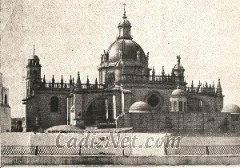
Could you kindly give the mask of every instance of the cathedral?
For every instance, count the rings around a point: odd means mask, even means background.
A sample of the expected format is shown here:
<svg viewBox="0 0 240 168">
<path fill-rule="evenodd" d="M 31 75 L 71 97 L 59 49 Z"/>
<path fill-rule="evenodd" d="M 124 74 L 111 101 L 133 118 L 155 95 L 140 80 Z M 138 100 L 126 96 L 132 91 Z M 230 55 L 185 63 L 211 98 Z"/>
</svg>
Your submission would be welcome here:
<svg viewBox="0 0 240 168">
<path fill-rule="evenodd" d="M 27 131 L 45 130 L 51 127 L 61 125 L 69 125 L 84 129 L 91 127 L 98 129 L 113 128 L 131 128 L 133 132 L 175 132 L 182 133 L 186 132 L 193 133 L 211 133 L 224 131 L 226 128 L 226 114 L 221 112 L 223 105 L 223 97 L 220 79 L 214 84 L 203 83 L 199 81 L 198 85 L 194 86 L 193 82 L 188 86 L 185 80 L 184 67 L 180 56 L 177 56 L 176 63 L 173 63 L 172 72 L 166 73 L 163 66 L 161 74 L 156 74 L 154 69 L 149 68 L 149 63 L 150 55 L 144 51 L 138 43 L 133 40 L 131 33 L 131 24 L 127 17 L 125 9 L 122 19 L 118 25 L 118 34 L 117 38 L 101 56 L 100 63 L 98 67 L 99 74 L 94 83 L 90 83 L 88 78 L 86 82 L 82 81 L 78 72 L 76 80 L 70 76 L 69 83 L 64 82 L 62 77 L 61 81 L 55 81 L 54 75 L 49 83 L 41 73 L 42 66 L 40 62 L 40 58 L 34 53 L 31 59 L 28 59 L 26 83 L 26 97 L 23 101 L 26 106 L 26 123 Z"/>
</svg>

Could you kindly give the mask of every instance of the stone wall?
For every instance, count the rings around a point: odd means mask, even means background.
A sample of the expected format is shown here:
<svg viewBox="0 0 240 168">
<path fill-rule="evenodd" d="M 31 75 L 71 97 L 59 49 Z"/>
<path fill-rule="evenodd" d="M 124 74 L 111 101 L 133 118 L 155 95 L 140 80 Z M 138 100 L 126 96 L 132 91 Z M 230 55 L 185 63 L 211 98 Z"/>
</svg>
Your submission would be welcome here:
<svg viewBox="0 0 240 168">
<path fill-rule="evenodd" d="M 2 133 L 1 136 L 1 146 L 31 146 L 31 139 L 34 134 L 35 133 L 29 132 L 10 132 L 8 133 Z"/>
<path fill-rule="evenodd" d="M 2 166 L 7 165 L 240 165 L 240 157 L 236 155 L 235 156 L 231 155 L 227 156 L 209 156 L 205 155 L 201 156 L 126 156 L 100 156 L 2 156 Z"/>
<path fill-rule="evenodd" d="M 131 148 L 131 152 L 126 153 L 122 152 L 122 148 L 120 148 L 121 151 L 113 155 L 103 155 L 101 151 L 98 153 L 90 153 L 86 155 L 80 153 L 65 155 L 37 155 L 33 150 L 32 155 L 1 155 L 1 161 L 2 165 L 87 165 L 97 165 L 101 164 L 106 165 L 218 165 L 222 164 L 227 165 L 231 165 L 240 164 L 240 160 L 239 155 L 226 154 L 222 155 L 182 155 L 166 156 L 164 150 L 163 146 L 146 148 L 138 146 L 145 144 L 150 137 L 154 141 L 148 141 L 150 145 L 156 142 L 157 139 L 165 136 L 165 134 L 161 134 L 127 133 L 120 133 L 121 140 L 125 137 L 136 137 L 137 139 L 136 144 L 135 142 L 136 147 Z M 29 132 L 25 133 L 1 133 L 1 146 L 12 146 L 12 151 L 14 147 L 18 148 L 18 146 L 27 146 L 31 147 L 40 146 L 45 147 L 52 146 L 56 146 L 56 140 L 60 134 L 59 143 L 61 145 L 66 145 L 69 140 L 74 137 L 80 139 L 87 136 L 86 135 L 73 133 L 69 134 L 61 133 L 63 134 L 51 133 L 35 133 Z M 207 146 L 240 146 L 240 137 L 181 137 L 180 147 L 191 146 L 195 147 L 198 146 L 202 147 Z M 102 133 L 98 134 L 92 134 L 91 137 L 100 138 L 109 136 L 109 133 Z M 45 152 L 50 153 L 53 151 L 48 151 L 46 147 Z M 117 138 L 118 134 L 115 134 L 114 137 Z M 107 151 L 105 147 L 103 151 Z"/>
<path fill-rule="evenodd" d="M 0 105 L 0 120 L 1 132 L 10 132 L 11 130 L 11 111 L 9 106 L 4 105 Z"/>
<path fill-rule="evenodd" d="M 22 132 L 4 132 L 6 133 L 1 133 L 1 145 L 3 146 L 7 145 L 26 146 L 30 145 L 37 146 L 51 146 L 56 145 L 56 141 L 57 137 L 60 137 L 58 141 L 62 144 L 73 137 L 80 139 L 87 136 L 88 134 L 89 133 L 59 133 L 44 133 Z M 203 137 L 193 136 L 190 137 L 184 136 L 181 137 L 181 145 L 185 146 L 195 146 L 218 145 L 240 145 L 240 137 L 232 135 L 227 136 L 212 137 L 208 136 Z M 120 137 L 137 137 L 137 141 L 136 139 L 137 144 L 136 145 L 144 144 L 149 137 L 153 137 L 155 141 L 157 139 L 163 137 L 167 134 L 154 133 L 119 133 L 121 134 L 113 133 L 114 137 L 120 135 Z M 110 135 L 110 133 L 95 133 L 90 135 L 93 137 L 97 138 Z"/>
<path fill-rule="evenodd" d="M 9 103 L 9 89 L 5 87 L 2 86 L 2 84 L 0 84 L 0 123 L 1 129 L 0 133 L 1 132 L 11 131 L 11 109 Z M 0 77 L 1 79 L 1 75 Z"/>
<path fill-rule="evenodd" d="M 38 92 L 36 91 L 34 96 L 27 100 L 26 105 L 26 115 L 27 131 L 31 131 L 34 130 L 36 123 L 36 117 L 39 115 L 40 122 L 41 128 L 45 129 L 54 126 L 59 125 L 63 125 L 67 123 L 67 98 L 68 92 L 66 92 L 46 90 L 47 91 L 40 91 Z M 54 96 L 58 97 L 59 101 L 58 111 L 56 112 L 51 112 L 50 107 L 50 101 L 52 96 Z"/>
</svg>

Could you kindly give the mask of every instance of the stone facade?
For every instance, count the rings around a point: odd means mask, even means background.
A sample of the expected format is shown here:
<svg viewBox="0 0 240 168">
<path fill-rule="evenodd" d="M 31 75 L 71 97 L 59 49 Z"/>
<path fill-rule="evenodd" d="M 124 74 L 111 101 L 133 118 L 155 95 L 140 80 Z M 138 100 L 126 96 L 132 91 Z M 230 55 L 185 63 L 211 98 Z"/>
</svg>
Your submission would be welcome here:
<svg viewBox="0 0 240 168">
<path fill-rule="evenodd" d="M 0 120 L 1 132 L 7 132 L 11 131 L 11 109 L 9 103 L 9 89 L 3 86 L 2 74 L 0 72 L 0 93 L 1 91 L 0 96 Z"/>
<path fill-rule="evenodd" d="M 41 128 L 45 129 L 56 125 L 63 125 L 67 123 L 67 112 L 66 114 L 67 108 L 67 100 L 68 92 L 51 90 L 46 90 L 42 91 L 36 91 L 33 96 L 26 101 L 26 111 L 27 111 L 26 115 L 27 127 L 27 131 L 32 131 L 41 127 Z M 51 111 L 51 106 L 50 102 L 52 97 L 57 97 L 59 101 L 59 104 L 58 111 L 54 112 Z"/>
<path fill-rule="evenodd" d="M 193 83 L 188 87 L 184 77 L 184 68 L 181 63 L 181 57 L 177 55 L 177 63 L 173 66 L 172 71 L 168 74 L 164 72 L 164 66 L 160 75 L 156 75 L 154 69 L 148 69 L 149 53 L 146 54 L 139 44 L 132 40 L 131 31 L 131 24 L 127 18 L 125 11 L 122 20 L 118 26 L 119 32 L 119 36 L 101 56 L 100 64 L 98 68 L 99 72 L 99 77 L 94 84 L 90 84 L 88 79 L 86 84 L 81 84 L 79 72 L 76 81 L 70 76 L 69 83 L 64 83 L 62 78 L 60 82 L 55 82 L 54 75 L 51 83 L 46 83 L 45 76 L 41 79 L 41 68 L 40 59 L 34 53 L 32 58 L 28 60 L 27 71 L 27 92 L 24 101 L 26 105 L 26 122 L 28 131 L 48 128 L 52 126 L 68 124 L 77 126 L 82 128 L 91 127 L 132 127 L 135 132 L 188 132 L 192 133 L 213 132 L 220 131 L 226 115 L 221 113 L 223 105 L 223 98 L 221 84 L 219 78 L 217 85 L 204 83 L 199 82 L 198 86 L 194 87 Z M 134 102 L 145 102 L 149 104 L 151 108 L 148 112 L 141 112 L 141 107 L 139 107 L 139 112 L 132 113 L 128 111 Z"/>
</svg>

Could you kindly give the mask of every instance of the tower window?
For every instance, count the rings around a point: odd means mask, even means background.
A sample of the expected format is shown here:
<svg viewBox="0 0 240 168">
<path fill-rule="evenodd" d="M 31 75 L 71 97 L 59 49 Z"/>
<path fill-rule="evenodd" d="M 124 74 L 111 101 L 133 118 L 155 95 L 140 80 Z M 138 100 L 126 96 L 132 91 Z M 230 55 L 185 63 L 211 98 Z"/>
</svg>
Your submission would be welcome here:
<svg viewBox="0 0 240 168">
<path fill-rule="evenodd" d="M 6 94 L 4 97 L 4 104 L 8 104 L 8 98 Z"/>
<path fill-rule="evenodd" d="M 37 80 L 37 71 L 35 69 L 33 72 L 33 79 L 34 81 Z"/>
<path fill-rule="evenodd" d="M 110 72 L 112 73 L 108 73 L 105 80 L 106 84 L 110 86 L 114 85 L 115 80 L 115 76 L 114 72 Z"/>
<path fill-rule="evenodd" d="M 50 106 L 51 112 L 57 112 L 58 111 L 59 101 L 58 97 L 55 96 L 51 98 L 50 102 Z"/>
</svg>

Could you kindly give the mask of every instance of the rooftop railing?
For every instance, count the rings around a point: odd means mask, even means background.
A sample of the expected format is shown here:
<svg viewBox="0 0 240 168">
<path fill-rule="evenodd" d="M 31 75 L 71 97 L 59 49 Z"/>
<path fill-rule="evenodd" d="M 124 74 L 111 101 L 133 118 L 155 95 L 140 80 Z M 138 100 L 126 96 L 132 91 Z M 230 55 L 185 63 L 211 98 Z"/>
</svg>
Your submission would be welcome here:
<svg viewBox="0 0 240 168">
<path fill-rule="evenodd" d="M 123 74 L 122 76 L 122 80 L 125 81 L 137 81 L 135 82 L 141 81 L 146 82 L 163 83 L 167 83 L 171 84 L 176 82 L 176 78 L 175 76 L 165 75 L 155 75 L 157 76 L 153 75 L 154 76 L 150 75 L 144 75 L 128 74 Z"/>
<path fill-rule="evenodd" d="M 173 85 L 177 85 L 180 79 L 180 85 L 184 85 L 186 84 L 184 81 L 183 77 L 179 79 L 174 75 L 146 75 L 126 74 L 122 74 L 122 78 L 121 78 L 123 82 L 132 82 L 139 83 L 137 82 L 149 83 L 160 84 Z M 61 82 L 55 83 L 50 82 L 48 83 L 41 82 L 40 84 L 36 83 L 40 88 L 51 89 L 62 89 L 69 90 L 73 89 L 78 91 L 83 90 L 102 90 L 107 88 L 111 86 L 112 85 L 94 83 L 96 84 L 90 84 L 86 83 L 86 84 L 66 83 Z M 216 88 L 214 87 L 199 86 L 197 87 L 186 87 L 185 91 L 191 94 L 200 94 L 215 95 L 216 93 Z"/>
<path fill-rule="evenodd" d="M 79 84 L 71 83 L 73 84 L 67 83 L 41 83 L 41 88 L 52 89 L 70 89 L 85 90 L 101 90 L 106 88 L 107 87 L 103 84 Z"/>
<path fill-rule="evenodd" d="M 42 83 L 42 87 L 47 88 L 69 88 L 72 86 L 68 83 Z"/>
<path fill-rule="evenodd" d="M 215 95 L 216 94 L 216 90 L 213 86 L 212 88 L 208 87 L 187 87 L 186 90 L 188 93 L 193 93 L 193 94 L 197 93 L 202 94 L 210 94 Z"/>
</svg>

